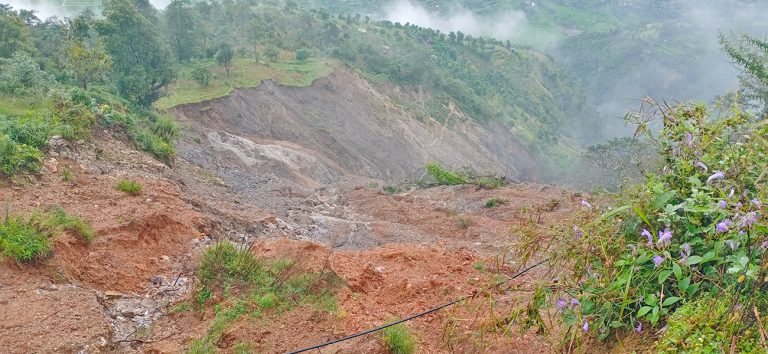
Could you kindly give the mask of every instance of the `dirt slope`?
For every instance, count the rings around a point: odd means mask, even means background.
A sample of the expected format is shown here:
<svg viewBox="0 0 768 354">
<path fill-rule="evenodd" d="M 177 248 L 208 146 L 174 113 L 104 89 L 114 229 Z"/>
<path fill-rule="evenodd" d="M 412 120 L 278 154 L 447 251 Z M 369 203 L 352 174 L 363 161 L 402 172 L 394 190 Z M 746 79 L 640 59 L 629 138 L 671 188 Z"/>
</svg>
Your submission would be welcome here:
<svg viewBox="0 0 768 354">
<path fill-rule="evenodd" d="M 211 148 L 206 152 L 184 153 L 185 157 L 196 163 L 206 163 L 212 154 L 227 154 L 246 167 L 270 168 L 278 178 L 293 179 L 310 188 L 336 181 L 341 175 L 350 174 L 397 182 L 418 177 L 426 162 L 437 161 L 454 168 L 468 166 L 480 171 L 527 179 L 536 174 L 535 165 L 527 152 L 508 131 L 498 126 L 490 130 L 464 119 L 458 111 L 443 124 L 433 120 L 421 121 L 407 113 L 366 81 L 346 69 L 338 69 L 329 76 L 318 80 L 308 88 L 290 88 L 267 82 L 256 88 L 236 90 L 230 97 L 174 108 L 173 113 L 202 141 L 200 145 Z M 232 171 L 230 178 L 239 178 Z"/>
</svg>

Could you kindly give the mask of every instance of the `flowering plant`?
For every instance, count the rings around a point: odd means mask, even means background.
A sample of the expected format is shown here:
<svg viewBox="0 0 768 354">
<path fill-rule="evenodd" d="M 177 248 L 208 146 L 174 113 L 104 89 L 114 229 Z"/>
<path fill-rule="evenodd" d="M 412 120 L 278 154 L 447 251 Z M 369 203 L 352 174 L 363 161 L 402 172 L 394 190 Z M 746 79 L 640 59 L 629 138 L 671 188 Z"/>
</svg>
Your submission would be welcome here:
<svg viewBox="0 0 768 354">
<path fill-rule="evenodd" d="M 768 125 L 737 109 L 730 109 L 723 117 L 715 118 L 702 106 L 656 106 L 651 111 L 645 110 L 631 116 L 639 123 L 639 133 L 658 146 L 664 162 L 657 172 L 646 174 L 645 183 L 627 187 L 609 203 L 614 207 L 601 206 L 594 201 L 589 208 L 582 208 L 580 223 L 572 227 L 579 233 L 565 232 L 558 255 L 560 269 L 570 269 L 562 292 L 553 296 L 569 329 L 568 334 L 573 341 L 583 332 L 604 339 L 617 330 L 634 331 L 663 326 L 667 317 L 683 304 L 705 294 L 717 295 L 726 292 L 744 304 L 748 303 L 754 294 L 767 287 L 768 223 L 765 216 L 766 187 L 768 176 Z M 664 125 L 657 136 L 646 129 L 651 118 L 659 118 Z M 751 305 L 739 307 L 752 312 Z"/>
</svg>

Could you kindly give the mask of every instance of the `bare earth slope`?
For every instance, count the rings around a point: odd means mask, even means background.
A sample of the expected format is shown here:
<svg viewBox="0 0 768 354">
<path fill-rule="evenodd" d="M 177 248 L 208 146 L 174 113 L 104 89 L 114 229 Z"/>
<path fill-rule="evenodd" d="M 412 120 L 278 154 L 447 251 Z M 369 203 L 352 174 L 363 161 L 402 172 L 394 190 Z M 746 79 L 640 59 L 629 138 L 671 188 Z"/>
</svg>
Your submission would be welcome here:
<svg viewBox="0 0 768 354">
<path fill-rule="evenodd" d="M 544 229 L 554 227 L 575 210 L 577 202 L 570 192 L 547 186 L 522 184 L 491 191 L 467 186 L 416 189 L 389 196 L 375 186 L 417 177 L 425 161 L 436 160 L 453 167 L 466 165 L 516 178 L 536 170 L 529 157 L 505 131 L 491 131 L 457 118 L 446 126 L 433 121 L 420 122 L 398 108 L 355 74 L 340 70 L 306 88 L 286 88 L 267 83 L 257 88 L 237 90 L 231 97 L 173 109 L 184 129 L 174 167 L 167 167 L 134 150 L 114 132 L 98 130 L 92 142 L 55 144 L 41 174 L 0 183 L 0 200 L 8 201 L 11 211 L 22 213 L 58 206 L 91 222 L 99 236 L 90 245 L 68 234 L 56 238 L 54 257 L 38 264 L 26 265 L 0 259 L 0 351 L 11 353 L 185 352 L 215 324 L 213 309 L 171 312 L 177 304 L 194 301 L 195 271 L 201 253 L 214 242 L 223 241 L 256 245 L 250 249 L 258 259 L 295 259 L 302 270 L 333 272 L 344 284 L 334 295 L 339 309 L 332 314 L 305 304 L 280 314 L 266 312 L 262 318 L 243 317 L 225 327 L 215 346 L 218 351 L 235 352 L 236 345 L 246 343 L 256 353 L 278 353 L 359 331 L 477 291 L 522 266 L 510 253 L 519 237 L 515 230 L 525 225 Z M 550 351 L 547 340 L 504 320 L 514 304 L 524 304 L 526 291 L 510 294 L 493 292 L 493 309 L 485 298 L 411 322 L 420 353 L 473 352 L 506 353 Z M 386 352 L 378 333 L 327 348 L 322 353 Z M 115 190 L 114 184 L 124 177 L 142 182 L 145 190 L 136 198 Z M 514 282 L 524 290 L 530 281 L 546 274 L 534 272 Z M 494 209 L 484 207 L 490 197 L 508 201 Z M 75 174 L 75 181 L 65 181 L 61 174 L 65 168 Z M 214 299 L 224 307 L 228 299 Z"/>
</svg>

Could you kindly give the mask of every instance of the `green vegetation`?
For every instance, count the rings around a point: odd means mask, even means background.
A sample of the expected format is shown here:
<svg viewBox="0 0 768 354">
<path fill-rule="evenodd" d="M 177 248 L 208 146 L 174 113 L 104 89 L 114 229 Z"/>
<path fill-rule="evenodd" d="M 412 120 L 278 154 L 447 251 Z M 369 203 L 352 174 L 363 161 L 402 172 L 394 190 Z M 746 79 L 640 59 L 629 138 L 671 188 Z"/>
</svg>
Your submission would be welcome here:
<svg viewBox="0 0 768 354">
<path fill-rule="evenodd" d="M 736 64 L 742 69 L 741 84 L 741 89 L 744 93 L 742 98 L 748 100 L 758 108 L 764 115 L 768 115 L 768 41 L 762 40 L 743 34 L 735 38 L 728 38 L 721 34 L 721 42 L 725 51 Z"/>
<path fill-rule="evenodd" d="M 485 206 L 485 208 L 494 208 L 496 207 L 507 203 L 507 200 L 499 198 L 494 197 L 486 201 Z"/>
<path fill-rule="evenodd" d="M 61 208 L 54 208 L 48 212 L 36 211 L 25 217 L 19 215 L 7 214 L 0 225 L 0 251 L 4 257 L 8 257 L 20 262 L 33 262 L 43 260 L 51 255 L 53 251 L 52 238 L 64 232 L 68 232 L 88 242 L 92 241 L 97 236 L 89 224 L 80 218 L 69 215 Z"/>
<path fill-rule="evenodd" d="M 455 172 L 449 171 L 445 169 L 437 163 L 429 163 L 426 165 L 426 169 L 430 176 L 432 176 L 439 185 L 454 185 L 467 184 L 470 182 L 468 178 L 459 174 Z"/>
<path fill-rule="evenodd" d="M 130 180 L 120 180 L 115 186 L 116 189 L 120 191 L 128 194 L 133 196 L 137 196 L 141 194 L 143 187 L 141 183 L 136 181 Z"/>
<path fill-rule="evenodd" d="M 399 324 L 387 328 L 382 331 L 382 339 L 391 354 L 411 354 L 415 353 L 416 347 L 416 339 L 405 324 Z"/>
<path fill-rule="evenodd" d="M 170 309 L 169 313 L 181 313 L 188 312 L 192 310 L 192 305 L 188 302 L 181 302 Z"/>
<path fill-rule="evenodd" d="M 680 342 L 688 339 L 677 330 L 683 320 L 669 320 L 678 311 L 688 311 L 693 316 L 713 298 L 730 300 L 729 315 L 707 319 L 720 336 L 731 339 L 732 334 L 746 341 L 757 331 L 755 312 L 766 313 L 768 309 L 761 293 L 767 279 L 765 254 L 768 244 L 764 238 L 768 225 L 763 213 L 764 205 L 768 201 L 765 163 L 768 147 L 764 140 L 768 127 L 735 106 L 728 107 L 715 117 L 706 107 L 685 105 L 673 107 L 655 105 L 629 116 L 658 148 L 664 167 L 662 171 L 648 174 L 644 183 L 626 186 L 621 194 L 615 196 L 610 209 L 602 209 L 584 202 L 581 218 L 556 243 L 555 257 L 564 261 L 557 267 L 572 270 L 564 285 L 573 290 L 555 295 L 564 323 L 570 328 L 567 332 L 568 341 L 578 341 L 580 332 L 606 339 L 617 330 L 648 330 L 665 325 L 676 334 L 670 340 L 671 345 L 689 348 Z M 655 119 L 663 119 L 663 127 L 657 136 L 642 126 Z"/>
<path fill-rule="evenodd" d="M 213 305 L 216 312 L 216 319 L 205 337 L 194 341 L 189 353 L 207 353 L 215 351 L 216 345 L 227 326 L 247 314 L 256 318 L 285 312 L 301 306 L 310 305 L 314 310 L 334 313 L 339 309 L 333 292 L 342 284 L 342 280 L 332 273 L 325 272 L 311 273 L 298 270 L 294 261 L 276 261 L 268 264 L 256 260 L 248 250 L 238 248 L 230 243 L 219 243 L 208 249 L 204 255 L 197 273 L 198 282 L 197 305 L 202 309 L 216 294 L 223 295 L 224 302 Z"/>
</svg>

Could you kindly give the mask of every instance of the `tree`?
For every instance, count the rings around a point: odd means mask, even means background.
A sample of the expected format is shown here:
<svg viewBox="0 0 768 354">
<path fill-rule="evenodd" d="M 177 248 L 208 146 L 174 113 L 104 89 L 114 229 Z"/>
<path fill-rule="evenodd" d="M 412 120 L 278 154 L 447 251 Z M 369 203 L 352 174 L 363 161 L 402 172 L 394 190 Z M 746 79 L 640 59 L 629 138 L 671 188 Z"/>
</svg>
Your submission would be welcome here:
<svg viewBox="0 0 768 354">
<path fill-rule="evenodd" d="M 740 78 L 742 89 L 747 100 L 754 102 L 756 107 L 762 110 L 762 113 L 768 115 L 768 41 L 759 40 L 744 34 L 734 38 L 727 38 L 723 35 L 719 36 L 725 51 L 742 71 Z"/>
<path fill-rule="evenodd" d="M 199 39 L 203 37 L 200 33 L 200 29 L 202 25 L 199 16 L 192 6 L 189 0 L 172 0 L 165 10 L 165 14 L 167 33 L 172 49 L 178 60 L 183 62 L 192 58 L 198 54 L 200 46 Z"/>
<path fill-rule="evenodd" d="M 212 79 L 212 74 L 208 66 L 202 63 L 195 63 L 195 64 L 191 72 L 192 77 L 199 85 L 203 87 L 207 87 L 210 83 L 211 77 Z"/>
<path fill-rule="evenodd" d="M 266 48 L 264 55 L 269 59 L 269 60 L 275 62 L 278 58 L 279 54 L 279 50 L 276 46 L 271 45 Z"/>
<path fill-rule="evenodd" d="M 27 54 L 22 52 L 18 52 L 8 59 L 4 59 L 0 58 L 0 92 L 6 92 L 21 95 L 39 95 L 47 91 L 50 86 L 55 82 L 52 76 L 41 69 L 38 63 L 31 57 Z"/>
<path fill-rule="evenodd" d="M 141 13 L 132 0 L 109 0 L 105 3 L 104 18 L 98 23 L 97 30 L 102 36 L 108 52 L 113 60 L 117 86 L 121 95 L 127 99 L 140 104 L 148 106 L 158 97 L 158 90 L 172 80 L 175 74 L 171 64 L 171 55 L 169 50 L 161 41 L 154 24 L 157 20 L 144 17 L 152 15 L 151 6 L 136 0 L 142 7 Z"/>
<path fill-rule="evenodd" d="M 218 50 L 216 54 L 216 60 L 218 64 L 224 66 L 227 77 L 229 77 L 230 70 L 234 54 L 231 45 L 224 43 L 220 45 Z"/>
<path fill-rule="evenodd" d="M 78 82 L 84 90 L 88 90 L 88 83 L 97 80 L 101 79 L 110 68 L 112 64 L 112 59 L 104 50 L 96 48 L 92 49 L 87 48 L 82 42 L 73 41 L 67 50 L 67 67 L 73 74 Z"/>
<path fill-rule="evenodd" d="M 304 61 L 308 59 L 311 55 L 311 53 L 310 49 L 306 48 L 301 48 L 296 51 L 295 56 L 296 60 L 300 61 Z"/>
<path fill-rule="evenodd" d="M 32 47 L 32 43 L 30 37 L 29 29 L 22 17 L 20 16 L 7 5 L 0 4 L 0 58 L 9 58 L 15 53 L 20 50 L 31 51 Z"/>
</svg>

